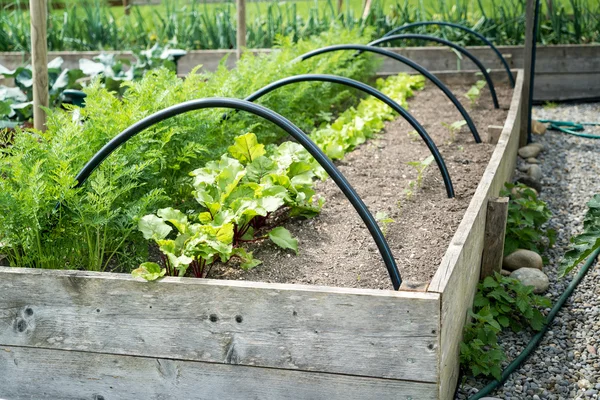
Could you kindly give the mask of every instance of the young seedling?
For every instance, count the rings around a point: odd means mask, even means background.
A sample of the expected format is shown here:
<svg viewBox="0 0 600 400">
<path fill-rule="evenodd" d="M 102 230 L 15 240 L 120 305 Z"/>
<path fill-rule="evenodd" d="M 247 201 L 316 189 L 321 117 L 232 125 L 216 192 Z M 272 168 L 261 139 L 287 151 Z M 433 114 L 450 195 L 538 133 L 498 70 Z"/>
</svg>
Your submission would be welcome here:
<svg viewBox="0 0 600 400">
<path fill-rule="evenodd" d="M 409 186 L 410 187 L 403 190 L 403 194 L 404 194 L 407 201 L 411 199 L 414 193 L 414 188 L 415 190 L 416 185 L 415 181 L 411 180 L 408 183 Z"/>
<path fill-rule="evenodd" d="M 486 86 L 486 81 L 484 80 L 478 80 L 468 91 L 465 95 L 470 101 L 471 103 L 471 107 L 474 107 L 481 94 L 481 90 Z"/>
<path fill-rule="evenodd" d="M 450 143 L 451 143 L 455 142 L 456 138 L 456 134 L 459 132 L 462 127 L 466 125 L 466 121 L 464 120 L 460 120 L 454 122 L 450 124 L 443 122 L 440 123 L 447 129 L 448 129 L 450 136 Z"/>
<path fill-rule="evenodd" d="M 381 226 L 382 232 L 384 236 L 387 236 L 387 228 L 389 224 L 395 222 L 392 218 L 389 217 L 387 213 L 383 211 L 380 211 L 376 213 L 375 218 L 377 221 Z"/>
<path fill-rule="evenodd" d="M 418 141 L 420 137 L 419 136 L 418 132 L 415 130 L 408 132 L 407 135 L 412 142 L 414 142 Z"/>
<path fill-rule="evenodd" d="M 420 161 L 416 161 L 408 162 L 407 164 L 415 168 L 417 172 L 417 176 L 416 185 L 417 188 L 420 188 L 422 184 L 423 175 L 428 166 L 429 166 L 434 159 L 433 155 L 430 156 Z M 411 186 L 410 182 L 408 186 Z"/>
</svg>

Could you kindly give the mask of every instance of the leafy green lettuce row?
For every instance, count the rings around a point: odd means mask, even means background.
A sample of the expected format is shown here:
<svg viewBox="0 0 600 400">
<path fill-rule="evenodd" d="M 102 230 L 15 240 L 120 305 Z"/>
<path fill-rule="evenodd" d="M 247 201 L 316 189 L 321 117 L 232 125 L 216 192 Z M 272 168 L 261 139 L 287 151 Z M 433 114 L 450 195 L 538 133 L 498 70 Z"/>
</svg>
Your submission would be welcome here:
<svg viewBox="0 0 600 400">
<path fill-rule="evenodd" d="M 352 107 L 343 112 L 334 122 L 316 130 L 311 134 L 311 138 L 325 153 L 329 157 L 333 159 L 342 159 L 345 154 L 364 142 L 383 129 L 385 121 L 392 120 L 395 113 L 391 108 L 381 101 L 373 97 L 369 97 L 360 101 L 356 108 Z M 413 90 L 420 89 L 424 86 L 424 78 L 419 75 L 398 74 L 384 80 L 380 78 L 376 82 L 378 89 L 404 107 L 406 107 L 406 99 L 413 95 Z"/>
</svg>

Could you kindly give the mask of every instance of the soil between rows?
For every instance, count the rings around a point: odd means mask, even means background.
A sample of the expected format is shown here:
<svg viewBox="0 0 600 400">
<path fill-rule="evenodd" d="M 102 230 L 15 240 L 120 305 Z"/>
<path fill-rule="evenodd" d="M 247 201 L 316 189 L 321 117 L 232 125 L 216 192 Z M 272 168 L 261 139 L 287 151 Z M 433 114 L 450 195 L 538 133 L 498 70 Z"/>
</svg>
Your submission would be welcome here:
<svg viewBox="0 0 600 400">
<path fill-rule="evenodd" d="M 409 188 L 409 180 L 416 180 L 417 172 L 406 162 L 423 160 L 431 154 L 422 140 L 407 134 L 414 129 L 401 118 L 387 123 L 384 132 L 357 148 L 336 164 L 364 201 L 373 215 L 382 210 L 395 221 L 386 225 L 384 232 L 404 281 L 429 282 L 434 275 L 472 197 L 494 149 L 494 145 L 484 143 L 476 144 L 471 133 L 465 125 L 452 141 L 449 131 L 441 124 L 461 120 L 462 116 L 438 88 L 430 84 L 410 98 L 408 109 L 424 127 L 437 145 L 444 159 L 453 182 L 456 196 L 449 200 L 438 168 L 434 161 L 425 171 L 422 185 L 409 199 L 403 191 Z M 280 249 L 270 242 L 249 247 L 263 263 L 251 271 L 242 271 L 233 263 L 215 266 L 209 277 L 219 279 L 235 279 L 276 283 L 292 283 L 361 288 L 391 289 L 391 281 L 376 245 L 357 213 L 332 180 L 317 183 L 317 193 L 325 197 L 326 201 L 320 215 L 312 219 L 289 219 L 282 224 L 298 239 L 299 255 L 295 255 Z M 484 90 L 475 107 L 467 107 L 468 101 L 463 95 L 471 86 L 449 86 L 471 115 L 484 142 L 488 125 L 504 125 L 513 91 L 507 87 L 496 87 L 501 109 L 493 109 L 489 91 Z"/>
</svg>

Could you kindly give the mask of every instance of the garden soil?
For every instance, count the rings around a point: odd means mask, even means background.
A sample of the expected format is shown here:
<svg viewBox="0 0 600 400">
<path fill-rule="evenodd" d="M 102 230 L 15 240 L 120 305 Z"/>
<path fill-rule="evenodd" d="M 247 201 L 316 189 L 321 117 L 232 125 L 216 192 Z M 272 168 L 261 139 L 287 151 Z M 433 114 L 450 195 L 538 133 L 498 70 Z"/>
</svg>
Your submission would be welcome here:
<svg viewBox="0 0 600 400">
<path fill-rule="evenodd" d="M 380 223 L 397 263 L 403 280 L 415 283 L 428 283 L 434 275 L 474 193 L 495 146 L 487 143 L 477 144 L 466 126 L 453 136 L 444 125 L 462 119 L 461 115 L 443 93 L 432 84 L 409 99 L 408 109 L 424 127 L 437 145 L 445 161 L 454 185 L 456 197 L 449 200 L 437 165 L 433 162 L 425 171 L 421 187 L 413 189 L 413 196 L 407 195 L 410 180 L 416 181 L 417 171 L 407 162 L 423 160 L 430 155 L 428 148 L 415 134 L 409 134 L 414 129 L 401 118 L 388 122 L 383 133 L 357 148 L 336 164 L 364 201 L 373 215 L 383 211 L 395 222 Z M 249 249 L 264 263 L 250 271 L 242 271 L 232 259 L 229 264 L 215 266 L 209 277 L 214 278 L 361 288 L 392 289 L 391 281 L 378 249 L 364 224 L 352 206 L 332 180 L 328 179 L 317 184 L 317 193 L 327 199 L 321 213 L 313 219 L 287 219 L 282 223 L 298 240 L 299 255 L 283 250 L 268 242 L 252 245 Z M 504 125 L 513 91 L 507 87 L 497 87 L 501 109 L 493 109 L 489 91 L 484 90 L 476 105 L 469 107 L 469 101 L 464 96 L 470 86 L 451 86 L 450 88 L 467 108 L 485 143 L 488 125 Z"/>
</svg>

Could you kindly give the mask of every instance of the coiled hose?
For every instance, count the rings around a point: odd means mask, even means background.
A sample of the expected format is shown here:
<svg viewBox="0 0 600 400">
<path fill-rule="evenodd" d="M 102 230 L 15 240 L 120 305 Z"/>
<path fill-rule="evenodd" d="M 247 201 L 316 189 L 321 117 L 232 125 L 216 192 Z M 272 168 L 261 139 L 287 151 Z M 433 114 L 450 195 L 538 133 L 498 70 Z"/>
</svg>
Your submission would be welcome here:
<svg viewBox="0 0 600 400">
<path fill-rule="evenodd" d="M 600 249 L 598 247 L 586 261 L 578 273 L 570 283 L 567 288 L 559 298 L 547 316 L 543 328 L 539 332 L 534 335 L 525 348 L 503 371 L 500 380 L 494 380 L 474 395 L 467 400 L 477 400 L 489 394 L 494 390 L 505 382 L 508 378 L 529 356 L 538 345 L 549 328 L 557 314 L 591 267 L 600 253 Z"/>
</svg>

